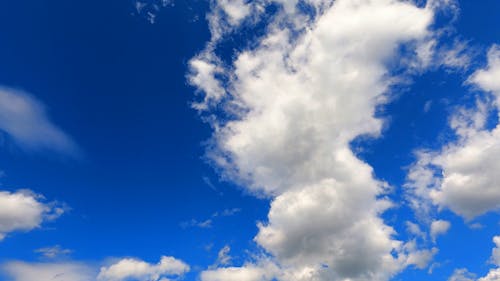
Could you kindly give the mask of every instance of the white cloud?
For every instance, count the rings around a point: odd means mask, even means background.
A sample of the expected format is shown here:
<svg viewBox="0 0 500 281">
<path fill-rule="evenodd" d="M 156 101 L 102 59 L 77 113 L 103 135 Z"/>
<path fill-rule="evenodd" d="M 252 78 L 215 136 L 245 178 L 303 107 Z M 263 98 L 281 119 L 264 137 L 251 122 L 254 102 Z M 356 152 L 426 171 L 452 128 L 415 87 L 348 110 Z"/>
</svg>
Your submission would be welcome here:
<svg viewBox="0 0 500 281">
<path fill-rule="evenodd" d="M 492 250 L 492 254 L 491 255 L 490 260 L 496 267 L 490 269 L 486 276 L 477 279 L 474 274 L 470 273 L 467 269 L 456 269 L 453 275 L 447 281 L 499 281 L 500 279 L 500 236 L 495 236 L 493 239 L 495 246 Z"/>
<path fill-rule="evenodd" d="M 451 223 L 447 221 L 443 220 L 434 220 L 431 224 L 430 233 L 431 239 L 435 242 L 437 237 L 441 235 L 443 235 L 447 233 L 451 226 Z"/>
<path fill-rule="evenodd" d="M 493 248 L 491 258 L 490 257 L 491 262 L 497 266 L 500 266 L 500 236 L 496 236 L 493 239 L 494 244 L 495 242 L 495 248 Z"/>
<path fill-rule="evenodd" d="M 50 150 L 72 154 L 78 154 L 78 148 L 72 139 L 59 128 L 51 122 L 42 103 L 32 96 L 22 91 L 0 87 L 0 131 L 6 134 L 20 146 L 30 150 Z"/>
<path fill-rule="evenodd" d="M 490 270 L 486 276 L 478 279 L 478 281 L 496 281 L 500 280 L 500 268 L 498 268 Z"/>
<path fill-rule="evenodd" d="M 204 281 L 228 281 L 232 280 L 245 281 L 269 281 L 273 280 L 274 276 L 276 275 L 277 269 L 275 266 L 269 263 L 255 265 L 251 264 L 247 264 L 240 267 L 226 267 L 210 270 L 203 271 L 200 276 L 200 279 Z"/>
<path fill-rule="evenodd" d="M 229 22 L 233 25 L 237 25 L 246 17 L 250 14 L 251 8 L 250 4 L 244 3 L 247 1 L 241 0 L 216 0 L 217 4 L 225 13 L 229 18 Z"/>
<path fill-rule="evenodd" d="M 241 267 L 222 268 L 201 273 L 202 281 L 225 280 L 341 280 L 386 280 L 410 264 L 422 267 L 434 251 L 407 247 L 401 242 L 394 239 L 395 231 L 379 217 L 392 204 L 383 198 L 385 184 L 374 178 L 372 168 L 354 155 L 348 143 L 360 135 L 379 136 L 383 121 L 374 117 L 376 107 L 387 101 L 389 88 L 394 82 L 386 66 L 389 61 L 398 59 L 396 49 L 402 43 L 422 41 L 430 35 L 428 28 L 433 19 L 433 10 L 427 7 L 419 8 L 407 1 L 378 0 L 363 1 L 339 0 L 337 1 L 306 1 L 318 9 L 317 18 L 297 24 L 295 2 L 290 2 L 276 15 L 276 21 L 267 28 L 268 32 L 253 49 L 238 53 L 230 66 L 226 67 L 217 60 L 214 50 L 217 39 L 213 38 L 207 49 L 191 61 L 190 82 L 206 95 L 195 107 L 210 114 L 213 108 L 222 109 L 231 116 L 230 120 L 211 116 L 210 122 L 214 129 L 213 146 L 208 153 L 212 160 L 224 170 L 224 176 L 239 183 L 251 192 L 273 198 L 267 221 L 260 224 L 255 240 L 272 258 L 273 270 L 264 269 L 258 261 Z M 286 28 L 287 19 L 292 27 Z"/>
<path fill-rule="evenodd" d="M 132 279 L 139 281 L 164 281 L 184 275 L 185 273 L 189 271 L 190 267 L 182 261 L 179 260 L 172 257 L 163 256 L 158 264 L 151 264 L 144 261 L 132 258 L 124 258 L 109 266 L 105 267 L 101 267 L 97 280 L 102 281 L 122 281 Z"/>
<path fill-rule="evenodd" d="M 463 269 L 456 269 L 453 273 L 453 274 L 449 279 L 448 277 L 448 281 L 475 281 L 475 275 L 467 271 L 469 270 L 465 269 L 461 268 Z"/>
<path fill-rule="evenodd" d="M 219 250 L 217 260 L 215 264 L 217 266 L 226 266 L 230 264 L 232 259 L 232 258 L 230 255 L 230 251 L 231 249 L 229 245 L 225 245 L 224 247 Z"/>
<path fill-rule="evenodd" d="M 498 184 L 500 180 L 499 167 L 500 149 L 500 125 L 490 131 L 485 128 L 486 120 L 490 110 L 490 105 L 498 108 L 500 95 L 500 50 L 496 46 L 491 48 L 488 55 L 488 67 L 478 71 L 471 76 L 469 82 L 492 94 L 495 101 L 490 104 L 483 102 L 478 102 L 475 110 L 467 110 L 461 109 L 451 120 L 451 125 L 459 138 L 457 142 L 448 145 L 438 152 L 419 153 L 418 161 L 409 173 L 409 185 L 418 199 L 414 199 L 414 205 L 424 205 L 429 202 L 442 208 L 447 208 L 469 220 L 490 211 L 500 209 L 500 188 Z"/>
<path fill-rule="evenodd" d="M 21 190 L 16 192 L 0 191 L 0 241 L 9 233 L 17 231 L 28 231 L 40 227 L 44 221 L 52 220 L 60 216 L 64 212 L 64 208 L 55 203 L 45 203 L 42 196 L 27 190 Z"/>
<path fill-rule="evenodd" d="M 181 228 L 195 227 L 204 228 L 210 228 L 213 226 L 214 220 L 215 220 L 222 217 L 230 217 L 235 215 L 241 211 L 241 209 L 239 208 L 234 208 L 230 209 L 225 209 L 221 211 L 218 211 L 212 214 L 210 218 L 202 220 L 192 219 L 188 221 L 181 222 L 180 224 Z"/>
<path fill-rule="evenodd" d="M 95 280 L 92 270 L 88 266 L 77 263 L 36 263 L 14 262 L 9 262 L 2 266 L 3 271 L 10 277 L 9 281 L 87 281 L 91 281 Z"/>
<path fill-rule="evenodd" d="M 43 257 L 51 259 L 62 257 L 63 257 L 72 253 L 72 251 L 71 250 L 62 248 L 59 244 L 54 246 L 41 248 L 35 250 L 34 252 L 37 253 L 41 254 Z"/>
</svg>

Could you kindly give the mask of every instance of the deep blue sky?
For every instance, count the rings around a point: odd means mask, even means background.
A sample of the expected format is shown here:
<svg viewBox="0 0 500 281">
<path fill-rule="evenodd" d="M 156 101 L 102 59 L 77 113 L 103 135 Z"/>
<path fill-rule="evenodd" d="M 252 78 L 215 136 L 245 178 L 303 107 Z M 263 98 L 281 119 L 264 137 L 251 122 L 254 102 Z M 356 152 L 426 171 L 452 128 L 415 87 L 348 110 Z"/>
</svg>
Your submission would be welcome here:
<svg viewBox="0 0 500 281">
<path fill-rule="evenodd" d="M 203 159 L 205 141 L 210 135 L 210 129 L 189 106 L 195 95 L 185 79 L 187 61 L 202 48 L 209 35 L 203 18 L 207 4 L 201 1 L 179 2 L 175 7 L 162 10 L 157 23 L 153 25 L 141 16 L 134 16 L 134 3 L 127 1 L 2 1 L 0 9 L 1 64 L 0 71 L 0 84 L 25 90 L 44 102 L 53 121 L 75 138 L 84 152 L 80 160 L 43 152 L 31 154 L 8 143 L 1 151 L 0 166 L 6 172 L 1 184 L 10 189 L 29 188 L 50 198 L 66 202 L 73 210 L 58 222 L 56 226 L 13 237 L 0 245 L 1 257 L 18 259 L 33 258 L 32 249 L 54 244 L 60 244 L 75 250 L 74 256 L 80 259 L 96 260 L 110 256 L 140 256 L 154 261 L 162 254 L 171 254 L 203 265 L 213 262 L 219 249 L 227 243 L 246 248 L 256 230 L 255 219 L 265 217 L 267 206 L 251 196 L 245 196 L 232 186 L 222 183 Z M 182 221 L 209 219 L 214 212 L 234 208 L 242 208 L 237 216 L 216 220 L 212 229 L 181 229 Z M 215 191 L 203 181 L 207 177 L 219 191 Z M 213 250 L 207 254 L 204 247 L 213 243 Z"/>
<path fill-rule="evenodd" d="M 162 255 L 171 255 L 188 262 L 193 269 L 186 279 L 196 280 L 197 272 L 213 263 L 220 248 L 229 243 L 236 265 L 245 261 L 247 250 L 256 248 L 252 240 L 257 232 L 256 222 L 265 219 L 269 208 L 267 199 L 259 199 L 247 194 L 234 184 L 220 180 L 215 170 L 204 160 L 205 142 L 211 135 L 211 129 L 189 105 L 195 99 L 194 90 L 186 81 L 187 61 L 203 49 L 210 36 L 205 18 L 209 4 L 199 0 L 176 1 L 174 6 L 161 9 L 154 24 L 135 12 L 133 2 L 128 0 L 97 1 L 25 0 L 21 1 L 0 1 L 0 85 L 25 90 L 45 104 L 51 120 L 75 140 L 82 151 L 81 156 L 73 157 L 45 151 L 30 152 L 6 140 L 0 150 L 0 169 L 6 173 L 0 180 L 3 189 L 12 190 L 28 188 L 49 198 L 67 203 L 71 211 L 40 229 L 11 236 L 0 243 L 0 259 L 38 260 L 34 249 L 57 244 L 73 250 L 72 259 L 98 262 L 109 257 L 133 256 L 154 262 Z M 396 186 L 404 184 L 406 167 L 413 162 L 412 152 L 417 146 L 441 147 L 451 106 L 441 106 L 445 98 L 451 105 L 464 103 L 468 87 L 462 84 L 471 71 L 450 73 L 443 69 L 438 69 L 416 78 L 401 96 L 386 106 L 382 115 L 388 117 L 388 125 L 380 139 L 355 142 L 361 157 L 374 167 L 376 175 Z M 499 233 L 496 215 L 489 215 L 479 220 L 487 227 L 479 231 L 469 229 L 460 218 L 445 212 L 444 216 L 454 224 L 447 238 L 440 245 L 439 261 L 450 266 L 436 269 L 437 274 L 429 275 L 424 271 L 409 271 L 395 280 L 444 280 L 455 268 L 468 267 L 472 272 L 483 273 L 489 268 L 484 264 L 491 252 L 491 237 Z M 500 43 L 500 2 L 495 0 L 461 0 L 461 14 L 455 26 L 458 34 L 470 41 L 480 54 L 474 64 L 481 67 L 485 62 L 485 52 L 491 44 Z M 242 210 L 233 216 L 215 218 L 211 228 L 181 227 L 183 221 L 210 219 L 213 213 L 235 208 Z M 433 105 L 427 113 L 423 109 L 429 100 Z M 401 211 L 398 216 L 409 216 L 409 211 Z M 475 243 L 462 243 L 465 238 Z"/>
</svg>

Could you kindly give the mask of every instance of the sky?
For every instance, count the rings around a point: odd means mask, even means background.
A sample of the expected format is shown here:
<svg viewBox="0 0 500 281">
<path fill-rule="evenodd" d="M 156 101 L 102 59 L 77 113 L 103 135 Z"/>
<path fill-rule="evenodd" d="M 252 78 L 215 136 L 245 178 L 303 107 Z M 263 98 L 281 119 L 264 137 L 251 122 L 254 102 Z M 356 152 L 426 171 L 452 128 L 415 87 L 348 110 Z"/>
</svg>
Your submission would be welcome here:
<svg viewBox="0 0 500 281">
<path fill-rule="evenodd" d="M 0 281 L 385 281 L 500 281 L 500 33 L 499 0 L 149 0 L 69 1 L 24 0 L 0 2 Z"/>
</svg>

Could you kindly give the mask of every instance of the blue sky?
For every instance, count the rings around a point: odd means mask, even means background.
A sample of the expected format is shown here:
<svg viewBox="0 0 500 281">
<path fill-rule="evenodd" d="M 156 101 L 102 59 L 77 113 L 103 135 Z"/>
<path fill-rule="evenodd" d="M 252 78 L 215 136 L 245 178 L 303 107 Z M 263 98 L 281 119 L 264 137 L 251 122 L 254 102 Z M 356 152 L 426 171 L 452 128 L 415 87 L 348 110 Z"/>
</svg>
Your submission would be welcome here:
<svg viewBox="0 0 500 281">
<path fill-rule="evenodd" d="M 500 205 L 500 129 L 497 125 L 500 100 L 500 3 L 494 0 L 474 1 L 319 0 L 105 1 L 0 1 L 0 281 L 128 281 L 200 280 L 205 281 L 405 280 L 500 281 L 500 234 L 498 212 Z"/>
</svg>

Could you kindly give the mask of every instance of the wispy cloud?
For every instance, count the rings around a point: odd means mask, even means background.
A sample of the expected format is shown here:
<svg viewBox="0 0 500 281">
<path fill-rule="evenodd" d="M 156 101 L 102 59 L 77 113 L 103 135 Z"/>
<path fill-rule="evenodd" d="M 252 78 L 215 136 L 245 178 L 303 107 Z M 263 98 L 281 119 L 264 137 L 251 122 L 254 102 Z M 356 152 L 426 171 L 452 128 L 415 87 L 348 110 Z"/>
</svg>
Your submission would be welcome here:
<svg viewBox="0 0 500 281">
<path fill-rule="evenodd" d="M 34 252 L 40 254 L 45 258 L 52 259 L 64 257 L 72 253 L 73 251 L 71 250 L 62 248 L 60 245 L 54 245 L 56 246 L 46 247 L 40 248 L 35 250 Z"/>
<path fill-rule="evenodd" d="M 181 228 L 197 227 L 200 228 L 211 228 L 213 223 L 216 218 L 221 217 L 226 217 L 233 216 L 240 212 L 242 210 L 239 208 L 233 208 L 231 209 L 226 209 L 222 211 L 218 211 L 212 214 L 210 218 L 202 220 L 190 219 L 192 220 L 181 222 L 181 225 L 180 223 Z"/>
<path fill-rule="evenodd" d="M 37 151 L 44 150 L 53 151 L 77 156 L 81 151 L 71 137 L 70 137 L 51 121 L 43 104 L 33 96 L 25 92 L 9 88 L 0 87 L 0 133 L 4 133 L 8 138 L 24 149 Z"/>
</svg>

